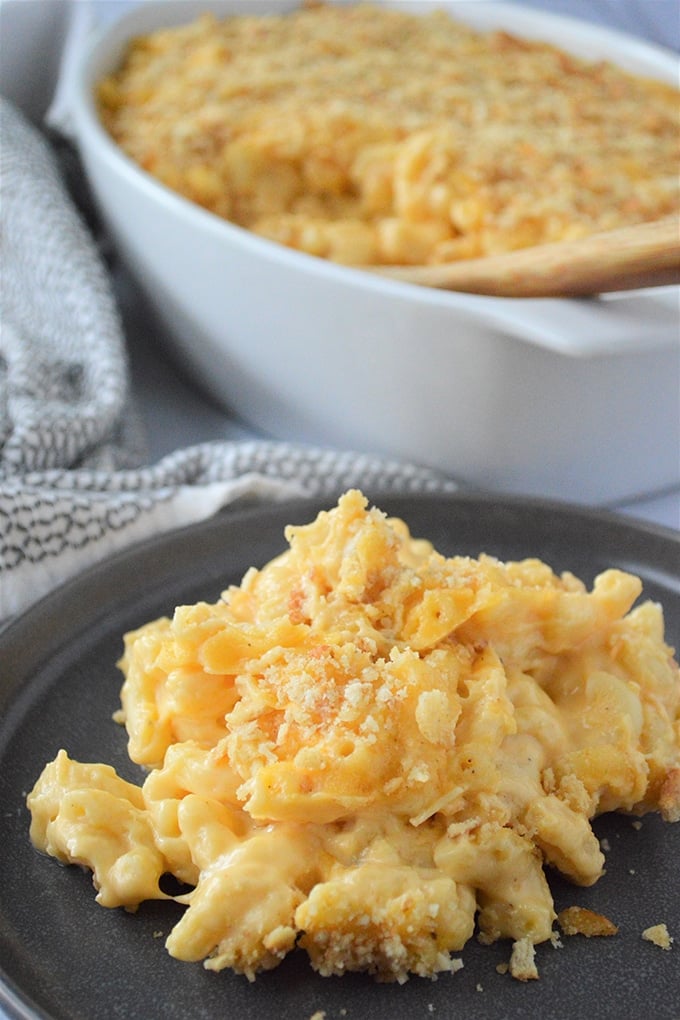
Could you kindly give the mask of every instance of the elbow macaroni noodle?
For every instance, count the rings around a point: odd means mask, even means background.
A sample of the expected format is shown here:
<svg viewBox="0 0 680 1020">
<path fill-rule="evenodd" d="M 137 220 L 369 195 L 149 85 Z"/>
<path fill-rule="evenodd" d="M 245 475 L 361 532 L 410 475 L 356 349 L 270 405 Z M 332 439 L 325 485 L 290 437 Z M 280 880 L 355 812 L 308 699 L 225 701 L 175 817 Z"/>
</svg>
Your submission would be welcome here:
<svg viewBox="0 0 680 1020">
<path fill-rule="evenodd" d="M 300 945 L 322 976 L 363 969 L 390 981 L 456 969 L 462 964 L 450 954 L 460 951 L 478 926 L 483 942 L 509 938 L 531 962 L 534 945 L 552 938 L 556 915 L 543 865 L 552 865 L 576 884 L 590 886 L 602 875 L 604 858 L 590 821 L 602 811 L 659 812 L 669 821 L 680 821 L 680 673 L 664 637 L 661 607 L 648 601 L 631 608 L 642 591 L 638 578 L 614 569 L 598 575 L 590 592 L 569 572 L 559 576 L 537 559 L 505 563 L 488 556 L 446 558 L 351 490 L 312 523 L 286 529 L 289 549 L 261 569 L 253 568 L 215 604 L 185 605 L 125 636 L 120 720 L 127 728 L 130 758 L 147 770 L 141 787 L 120 779 L 109 765 L 75 763 L 63 750 L 45 768 L 28 798 L 34 845 L 58 859 L 90 867 L 101 906 L 134 908 L 146 899 L 169 899 L 160 879 L 169 872 L 190 890 L 173 898 L 187 908 L 165 942 L 170 955 L 217 971 L 227 966 L 252 978 Z"/>
</svg>

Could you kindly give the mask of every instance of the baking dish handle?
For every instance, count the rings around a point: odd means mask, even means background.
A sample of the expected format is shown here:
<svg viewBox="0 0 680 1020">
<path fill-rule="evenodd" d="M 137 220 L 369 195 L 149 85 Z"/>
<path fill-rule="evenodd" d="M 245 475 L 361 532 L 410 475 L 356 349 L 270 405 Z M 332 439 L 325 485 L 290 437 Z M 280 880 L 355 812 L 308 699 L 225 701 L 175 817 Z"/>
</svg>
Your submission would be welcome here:
<svg viewBox="0 0 680 1020">
<path fill-rule="evenodd" d="M 592 298 L 550 299 L 484 299 L 484 314 L 489 315 L 489 300 L 497 302 L 491 313 L 497 324 L 504 332 L 517 338 L 562 354 L 575 357 L 609 355 L 677 346 L 680 352 L 680 288 L 676 286 L 608 294 Z"/>
</svg>

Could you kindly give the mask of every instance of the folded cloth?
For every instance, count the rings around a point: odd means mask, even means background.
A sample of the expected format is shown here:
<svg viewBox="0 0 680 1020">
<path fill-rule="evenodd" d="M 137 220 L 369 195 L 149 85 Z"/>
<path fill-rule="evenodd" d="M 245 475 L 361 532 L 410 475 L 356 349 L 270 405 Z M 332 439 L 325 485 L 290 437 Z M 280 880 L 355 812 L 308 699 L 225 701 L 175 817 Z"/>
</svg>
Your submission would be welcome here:
<svg viewBox="0 0 680 1020">
<path fill-rule="evenodd" d="M 0 100 L 0 184 L 2 205 L 0 323 L 0 621 L 6 621 L 71 576 L 120 549 L 153 535 L 199 521 L 236 502 L 278 500 L 305 494 L 333 498 L 347 487 L 360 486 L 371 492 L 410 491 L 450 492 L 457 488 L 453 480 L 429 468 L 372 455 L 267 441 L 208 442 L 176 451 L 152 465 L 144 463 L 139 431 L 129 397 L 130 382 L 124 334 L 108 272 L 93 238 L 67 192 L 51 145 L 9 102 Z"/>
</svg>

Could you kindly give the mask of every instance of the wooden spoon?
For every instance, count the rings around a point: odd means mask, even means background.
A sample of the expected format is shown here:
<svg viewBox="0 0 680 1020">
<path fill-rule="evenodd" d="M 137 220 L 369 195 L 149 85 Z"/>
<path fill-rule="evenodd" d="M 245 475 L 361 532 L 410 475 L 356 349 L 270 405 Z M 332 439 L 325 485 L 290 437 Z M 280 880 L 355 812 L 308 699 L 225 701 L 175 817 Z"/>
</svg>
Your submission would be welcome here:
<svg viewBox="0 0 680 1020">
<path fill-rule="evenodd" d="M 512 297 L 556 297 L 579 296 L 680 283 L 680 217 L 673 215 L 657 221 L 639 224 L 574 240 L 545 244 L 498 255 L 432 266 L 376 266 L 362 267 L 397 280 L 443 289 L 488 295 Z"/>
</svg>

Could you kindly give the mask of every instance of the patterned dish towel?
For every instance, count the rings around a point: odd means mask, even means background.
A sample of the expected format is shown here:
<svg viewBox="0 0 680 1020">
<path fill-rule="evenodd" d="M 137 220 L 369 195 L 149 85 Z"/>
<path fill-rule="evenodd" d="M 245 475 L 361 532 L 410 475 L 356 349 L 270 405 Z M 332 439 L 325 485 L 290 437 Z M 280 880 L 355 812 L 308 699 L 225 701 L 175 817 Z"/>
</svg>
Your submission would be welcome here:
<svg viewBox="0 0 680 1020">
<path fill-rule="evenodd" d="M 373 456 L 269 441 L 208 442 L 178 451 L 151 465 L 145 465 L 129 397 L 129 374 L 123 333 L 111 283 L 96 244 L 63 185 L 59 165 L 48 142 L 8 101 L 0 100 L 1 263 L 0 333 L 0 623 L 22 611 L 65 580 L 120 549 L 156 534 L 205 519 L 234 502 L 277 500 L 303 495 L 336 497 L 343 489 L 357 485 L 376 492 L 451 492 L 457 488 L 452 480 L 426 467 Z"/>
</svg>

